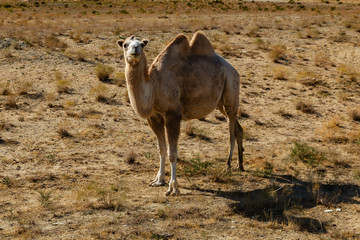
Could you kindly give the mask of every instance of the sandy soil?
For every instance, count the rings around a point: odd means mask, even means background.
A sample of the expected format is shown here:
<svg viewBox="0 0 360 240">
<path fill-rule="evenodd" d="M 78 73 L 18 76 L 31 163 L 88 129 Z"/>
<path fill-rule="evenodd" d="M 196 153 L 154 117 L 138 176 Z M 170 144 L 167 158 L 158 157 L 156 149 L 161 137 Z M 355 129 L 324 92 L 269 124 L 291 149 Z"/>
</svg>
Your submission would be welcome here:
<svg viewBox="0 0 360 240">
<path fill-rule="evenodd" d="M 191 2 L 144 3 L 140 2 L 123 4 L 109 1 L 100 5 L 95 2 L 74 2 L 68 1 L 26 6 L 5 8 L 3 1 L 0 10 L 0 141 L 0 239 L 360 239 L 360 123 L 358 117 L 360 113 L 360 30 L 358 5 L 314 3 L 299 4 L 247 3 L 228 2 L 207 4 Z M 154 188 L 147 185 L 155 176 L 158 166 L 158 156 L 155 137 L 147 123 L 133 112 L 127 97 L 122 51 L 116 46 L 115 41 L 133 34 L 151 40 L 146 50 L 149 64 L 172 38 L 181 32 L 191 37 L 196 30 L 203 30 L 213 44 L 218 54 L 223 56 L 239 71 L 241 84 L 239 119 L 245 131 L 245 172 L 225 172 L 228 146 L 228 133 L 226 121 L 217 109 L 204 119 L 184 122 L 179 143 L 179 179 L 181 197 L 164 197 L 167 186 Z M 312 149 L 317 162 L 313 164 L 300 161 L 293 162 L 296 143 L 304 144 Z M 114 71 L 108 80 L 102 82 L 97 78 L 95 69 L 99 64 L 111 66 Z M 169 163 L 165 177 L 169 179 Z"/>
</svg>

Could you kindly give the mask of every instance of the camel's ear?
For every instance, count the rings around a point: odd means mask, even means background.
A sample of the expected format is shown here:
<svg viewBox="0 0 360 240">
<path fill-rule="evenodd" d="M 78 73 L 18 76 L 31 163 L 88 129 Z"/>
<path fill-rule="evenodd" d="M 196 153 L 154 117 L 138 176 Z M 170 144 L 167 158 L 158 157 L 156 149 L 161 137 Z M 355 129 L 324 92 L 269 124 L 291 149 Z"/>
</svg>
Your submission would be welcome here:
<svg viewBox="0 0 360 240">
<path fill-rule="evenodd" d="M 124 41 L 125 40 L 119 40 L 115 42 L 121 47 L 123 47 Z"/>
<path fill-rule="evenodd" d="M 144 48 L 149 42 L 149 40 L 145 39 L 144 38 L 141 42 L 141 46 Z"/>
</svg>

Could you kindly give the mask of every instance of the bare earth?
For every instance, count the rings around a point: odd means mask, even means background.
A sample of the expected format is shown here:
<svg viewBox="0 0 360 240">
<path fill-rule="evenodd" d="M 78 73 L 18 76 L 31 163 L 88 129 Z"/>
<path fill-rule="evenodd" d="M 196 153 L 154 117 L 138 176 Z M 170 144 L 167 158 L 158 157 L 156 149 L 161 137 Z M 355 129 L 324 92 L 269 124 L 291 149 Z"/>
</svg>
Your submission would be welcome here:
<svg viewBox="0 0 360 240">
<path fill-rule="evenodd" d="M 360 239 L 360 5 L 336 1 L 313 3 L 258 3 L 231 1 L 179 1 L 118 3 L 107 1 L 61 1 L 32 3 L 0 0 L 0 239 Z M 155 178 L 159 163 L 155 136 L 146 122 L 133 112 L 127 96 L 122 53 L 114 41 L 132 34 L 151 40 L 145 50 L 150 64 L 172 38 L 182 32 L 191 38 L 196 30 L 202 30 L 212 42 L 217 53 L 225 57 L 239 72 L 241 81 L 239 120 L 245 131 L 244 148 L 244 172 L 237 172 L 234 165 L 231 173 L 225 172 L 228 147 L 228 128 L 218 109 L 204 119 L 183 122 L 179 144 L 178 177 L 181 193 L 181 197 L 164 197 L 167 187 L 148 187 L 149 182 Z M 308 147 L 316 162 L 305 162 L 295 151 L 299 145 Z M 113 68 L 110 78 L 100 81 L 96 75 L 96 69 L 105 65 Z M 167 161 L 166 180 L 169 181 L 169 165 Z"/>
</svg>

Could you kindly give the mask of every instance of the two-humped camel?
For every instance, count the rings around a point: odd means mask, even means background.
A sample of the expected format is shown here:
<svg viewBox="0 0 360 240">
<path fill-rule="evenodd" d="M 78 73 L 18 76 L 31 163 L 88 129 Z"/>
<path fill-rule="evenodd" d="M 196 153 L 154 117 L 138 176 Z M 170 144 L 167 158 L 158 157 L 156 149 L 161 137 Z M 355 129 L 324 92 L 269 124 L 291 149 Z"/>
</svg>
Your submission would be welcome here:
<svg viewBox="0 0 360 240">
<path fill-rule="evenodd" d="M 150 183 L 151 186 L 160 186 L 165 184 L 165 162 L 168 143 L 168 156 L 171 163 L 171 178 L 166 195 L 180 195 L 176 178 L 177 145 L 180 132 L 180 126 L 181 120 L 199 119 L 204 117 L 217 108 L 228 118 L 230 135 L 230 147 L 228 159 L 228 169 L 231 169 L 231 161 L 236 138 L 238 147 L 239 167 L 243 171 L 243 149 L 242 145 L 243 131 L 237 119 L 239 96 L 239 74 L 226 60 L 216 54 L 210 42 L 202 32 L 196 32 L 190 43 L 186 35 L 178 35 L 156 58 L 148 70 L 145 54 L 143 50 L 149 41 L 132 36 L 126 39 L 117 41 L 118 45 L 123 48 L 125 61 L 125 73 L 128 92 L 131 104 L 136 113 L 146 119 L 157 137 L 160 156 L 160 167 L 155 180 Z"/>
</svg>

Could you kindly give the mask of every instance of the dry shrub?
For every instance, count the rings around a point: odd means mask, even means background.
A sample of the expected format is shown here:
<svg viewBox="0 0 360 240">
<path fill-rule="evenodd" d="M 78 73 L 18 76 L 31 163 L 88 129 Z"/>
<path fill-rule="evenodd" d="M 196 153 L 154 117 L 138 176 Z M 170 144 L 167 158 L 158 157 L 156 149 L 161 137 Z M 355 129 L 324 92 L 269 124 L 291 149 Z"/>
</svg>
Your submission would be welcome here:
<svg viewBox="0 0 360 240">
<path fill-rule="evenodd" d="M 354 83 L 358 82 L 358 81 L 360 77 L 360 72 L 354 67 L 350 65 L 342 64 L 337 68 L 338 73 L 342 76 L 345 75 L 349 83 Z"/>
<path fill-rule="evenodd" d="M 109 97 L 109 90 L 107 86 L 105 84 L 101 83 L 91 89 L 90 92 L 90 94 L 94 96 L 96 100 L 96 101 L 106 103 Z"/>
<path fill-rule="evenodd" d="M 101 81 L 105 82 L 109 80 L 110 76 L 114 71 L 113 67 L 107 65 L 99 64 L 95 67 L 95 73 L 98 79 Z"/>
<path fill-rule="evenodd" d="M 67 48 L 68 46 L 67 44 L 58 38 L 54 36 L 49 36 L 44 39 L 44 43 L 46 47 L 52 50 L 59 50 L 57 49 L 63 50 Z"/>
<path fill-rule="evenodd" d="M 86 204 L 86 207 L 93 209 L 102 209 L 114 211 L 121 211 L 125 209 L 126 201 L 126 189 L 123 183 L 119 182 L 115 184 L 108 184 L 103 183 L 91 183 L 83 187 L 78 193 L 78 200 Z"/>
<path fill-rule="evenodd" d="M 286 49 L 287 48 L 283 45 L 275 45 L 271 47 L 271 50 L 269 54 L 270 59 L 274 62 L 279 62 L 280 60 L 284 60 L 286 57 L 285 53 Z"/>
<path fill-rule="evenodd" d="M 32 83 L 29 81 L 17 81 L 13 86 L 15 92 L 20 95 L 24 95 L 28 93 L 28 92 L 32 87 Z"/>
<path fill-rule="evenodd" d="M 339 119 L 335 117 L 322 124 L 321 128 L 315 130 L 316 134 L 320 135 L 324 141 L 328 142 L 339 143 L 345 143 L 349 141 L 349 137 L 343 129 L 341 128 Z"/>
<path fill-rule="evenodd" d="M 305 143 L 294 142 L 294 144 L 292 148 L 291 147 L 290 159 L 296 163 L 296 162 L 300 161 L 307 165 L 311 167 L 315 167 L 319 165 L 322 161 L 326 160 L 326 159 L 325 155 L 321 152 L 312 147 L 309 146 Z"/>
<path fill-rule="evenodd" d="M 70 89 L 70 81 L 66 79 L 64 79 L 62 73 L 58 71 L 55 71 L 54 75 L 55 79 L 55 83 L 56 91 L 59 93 L 68 93 Z"/>
<path fill-rule="evenodd" d="M 336 34 L 338 35 L 333 36 L 332 39 L 335 42 L 344 42 L 348 40 L 349 38 L 345 31 L 340 31 Z"/>
<path fill-rule="evenodd" d="M 277 66 L 272 69 L 274 76 L 275 79 L 280 80 L 284 80 L 288 79 L 286 77 L 288 74 L 288 69 L 286 67 L 282 66 Z"/>
<path fill-rule="evenodd" d="M 82 61 L 82 62 L 86 61 L 87 56 L 88 58 L 88 53 L 83 50 L 73 50 L 71 51 L 66 51 L 65 54 L 68 58 L 69 57 L 71 60 L 76 61 Z"/>
<path fill-rule="evenodd" d="M 1 82 L 0 85 L 0 95 L 10 95 L 11 93 L 10 87 L 10 83 L 8 82 Z"/>
<path fill-rule="evenodd" d="M 59 124 L 59 128 L 58 128 L 57 132 L 61 138 L 72 138 L 73 136 L 67 129 L 68 123 L 66 122 L 62 122 L 64 123 Z"/>
<path fill-rule="evenodd" d="M 330 58 L 329 54 L 328 54 L 324 52 L 317 52 L 316 54 L 315 52 L 314 58 L 314 62 L 315 66 L 319 67 L 323 67 L 324 68 L 331 64 L 330 59 Z"/>
<path fill-rule="evenodd" d="M 359 108 L 355 108 L 349 111 L 349 115 L 352 120 L 355 121 L 359 121 L 360 123 L 360 108 L 358 107 Z"/>
<path fill-rule="evenodd" d="M 259 30 L 259 26 L 251 26 L 248 30 L 246 34 L 247 36 L 251 37 L 255 37 L 259 38 L 260 37 Z"/>
<path fill-rule="evenodd" d="M 17 108 L 17 102 L 16 104 L 17 99 L 17 95 L 15 94 L 11 94 L 7 96 L 7 100 L 6 105 L 8 108 Z"/>
<path fill-rule="evenodd" d="M 137 155 L 136 154 L 133 150 L 129 150 L 125 155 L 125 162 L 129 164 L 134 164 L 136 160 Z"/>
<path fill-rule="evenodd" d="M 259 49 L 268 49 L 269 45 L 269 42 L 266 42 L 262 39 L 261 38 L 257 38 L 254 42 L 254 43 L 257 47 Z"/>
<path fill-rule="evenodd" d="M 125 86 L 126 84 L 126 80 L 125 73 L 123 72 L 118 72 L 114 74 L 114 79 L 118 86 L 121 87 Z"/>
<path fill-rule="evenodd" d="M 315 73 L 311 71 L 299 71 L 301 72 L 297 72 L 294 78 L 295 78 L 295 80 L 302 84 L 306 86 L 315 86 L 321 83 L 322 83 L 322 81 L 318 79 L 318 75 Z"/>
<path fill-rule="evenodd" d="M 296 110 L 299 110 L 305 113 L 314 114 L 316 112 L 312 104 L 308 102 L 305 102 L 301 100 L 300 100 L 296 102 Z"/>
</svg>

